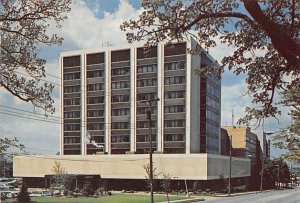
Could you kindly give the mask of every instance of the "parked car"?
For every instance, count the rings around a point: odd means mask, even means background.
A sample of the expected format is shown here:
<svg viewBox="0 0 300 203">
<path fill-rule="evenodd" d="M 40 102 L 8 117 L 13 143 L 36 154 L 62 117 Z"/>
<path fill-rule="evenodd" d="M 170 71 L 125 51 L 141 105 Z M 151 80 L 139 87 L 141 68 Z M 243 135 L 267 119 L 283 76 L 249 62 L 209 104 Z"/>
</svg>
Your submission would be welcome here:
<svg viewBox="0 0 300 203">
<path fill-rule="evenodd" d="M 42 191 L 41 197 L 42 196 L 52 196 L 52 193 L 48 191 Z"/>
<path fill-rule="evenodd" d="M 42 192 L 40 191 L 31 191 L 33 192 L 29 192 L 29 196 L 32 197 L 41 197 L 42 196 Z"/>
</svg>

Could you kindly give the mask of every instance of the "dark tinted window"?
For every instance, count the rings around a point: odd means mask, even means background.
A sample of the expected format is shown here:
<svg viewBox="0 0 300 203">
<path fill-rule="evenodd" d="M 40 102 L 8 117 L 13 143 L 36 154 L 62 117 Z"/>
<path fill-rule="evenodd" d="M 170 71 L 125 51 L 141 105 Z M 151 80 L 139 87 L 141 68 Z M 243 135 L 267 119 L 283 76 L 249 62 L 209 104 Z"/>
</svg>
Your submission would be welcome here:
<svg viewBox="0 0 300 203">
<path fill-rule="evenodd" d="M 157 57 L 157 47 L 155 46 L 156 47 L 146 48 L 138 48 L 137 51 L 137 58 L 139 59 L 148 58 L 152 58 Z"/>
<path fill-rule="evenodd" d="M 111 54 L 111 60 L 112 62 L 125 61 L 129 61 L 130 59 L 130 50 L 121 50 L 119 51 L 113 51 Z"/>
<path fill-rule="evenodd" d="M 164 55 L 166 56 L 177 55 L 186 54 L 186 43 L 177 43 L 179 44 L 175 44 L 165 45 L 164 51 Z"/>
<path fill-rule="evenodd" d="M 70 57 L 64 57 L 63 60 L 63 67 L 67 67 L 80 66 L 80 56 L 72 56 Z"/>
<path fill-rule="evenodd" d="M 99 64 L 104 63 L 104 53 L 97 53 L 93 54 L 88 54 L 87 57 L 87 65 L 95 64 Z"/>
</svg>

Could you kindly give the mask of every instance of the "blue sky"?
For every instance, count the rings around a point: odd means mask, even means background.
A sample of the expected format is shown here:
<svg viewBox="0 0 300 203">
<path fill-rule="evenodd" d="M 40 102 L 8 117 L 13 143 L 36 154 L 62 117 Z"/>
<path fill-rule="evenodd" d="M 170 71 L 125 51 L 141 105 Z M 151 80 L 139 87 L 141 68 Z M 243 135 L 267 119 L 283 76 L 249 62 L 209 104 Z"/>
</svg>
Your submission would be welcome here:
<svg viewBox="0 0 300 203">
<path fill-rule="evenodd" d="M 119 26 L 124 20 L 132 18 L 137 18 L 141 10 L 139 6 L 141 1 L 137 0 L 74 0 L 71 11 L 68 15 L 68 20 L 62 23 L 62 28 L 59 30 L 53 26 L 49 31 L 57 33 L 65 39 L 62 46 L 58 47 L 40 46 L 40 55 L 47 60 L 46 69 L 48 74 L 46 80 L 59 84 L 60 71 L 58 63 L 60 52 L 81 49 L 100 47 L 107 42 L 114 44 L 122 44 L 127 43 L 125 33 L 120 31 Z M 29 152 L 37 154 L 54 154 L 59 151 L 60 124 L 55 123 L 43 122 L 16 117 L 2 113 L 0 119 L 0 135 L 3 137 L 17 137 L 26 147 Z M 241 96 L 245 91 L 244 76 L 236 76 L 232 73 L 227 71 L 223 74 L 222 85 L 222 125 L 231 125 L 232 113 L 233 109 L 235 121 L 244 115 L 244 110 L 246 106 L 250 105 L 250 98 Z M 38 109 L 34 109 L 32 105 L 19 100 L 3 90 L 0 90 L 1 95 L 0 100 L 0 105 L 17 108 L 32 112 L 38 112 Z M 210 51 L 210 54 L 219 61 L 223 56 L 232 52 L 233 48 L 224 45 L 220 45 Z M 288 123 L 289 119 L 287 116 L 281 118 L 281 125 L 277 124 L 275 119 L 271 119 L 266 122 L 265 129 L 273 132 L 278 130 L 278 126 L 282 127 Z M 60 117 L 59 86 L 56 87 L 52 96 L 55 100 L 56 112 L 54 116 Z M 261 134 L 262 128 L 253 129 L 257 134 Z M 273 155 L 278 155 L 281 151 L 272 149 Z M 54 118 L 47 118 L 54 122 Z M 28 113 L 23 112 L 24 116 Z"/>
</svg>

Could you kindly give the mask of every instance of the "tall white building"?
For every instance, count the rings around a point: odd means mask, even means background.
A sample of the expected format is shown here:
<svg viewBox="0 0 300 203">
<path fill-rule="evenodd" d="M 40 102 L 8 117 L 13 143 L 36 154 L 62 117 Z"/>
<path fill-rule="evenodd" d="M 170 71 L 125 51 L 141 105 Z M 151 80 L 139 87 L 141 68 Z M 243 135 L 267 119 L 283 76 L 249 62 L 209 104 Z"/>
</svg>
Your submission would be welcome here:
<svg viewBox="0 0 300 203">
<path fill-rule="evenodd" d="M 98 49 L 67 52 L 62 53 L 60 58 L 62 83 L 61 96 L 61 115 L 62 119 L 61 138 L 61 155 L 83 155 L 104 152 L 108 154 L 144 154 L 149 152 L 149 127 L 146 115 L 147 105 L 141 101 L 155 98 L 159 98 L 158 102 L 153 103 L 151 110 L 152 114 L 152 131 L 153 151 L 159 153 L 174 153 L 178 154 L 207 153 L 219 154 L 220 146 L 220 100 L 221 82 L 213 77 L 201 77 L 194 71 L 204 66 L 210 66 L 216 62 L 206 53 L 196 54 L 187 53 L 188 49 L 199 46 L 191 37 L 188 41 L 171 45 L 161 44 L 148 50 L 144 49 L 142 44 L 119 46 L 102 47 Z M 91 137 L 96 144 L 89 144 L 87 137 Z"/>
</svg>

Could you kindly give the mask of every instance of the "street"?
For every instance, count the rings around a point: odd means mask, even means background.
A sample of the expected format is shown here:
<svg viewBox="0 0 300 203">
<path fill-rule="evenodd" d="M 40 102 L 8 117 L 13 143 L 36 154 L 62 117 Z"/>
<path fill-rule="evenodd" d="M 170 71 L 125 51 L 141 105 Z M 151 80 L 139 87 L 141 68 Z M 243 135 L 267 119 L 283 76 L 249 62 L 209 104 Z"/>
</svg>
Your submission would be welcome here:
<svg viewBox="0 0 300 203">
<path fill-rule="evenodd" d="M 295 189 L 288 189 L 280 190 L 268 191 L 261 193 L 237 196 L 227 197 L 222 197 L 212 198 L 210 199 L 208 198 L 204 201 L 212 203 L 300 203 L 300 187 L 296 187 Z"/>
</svg>

